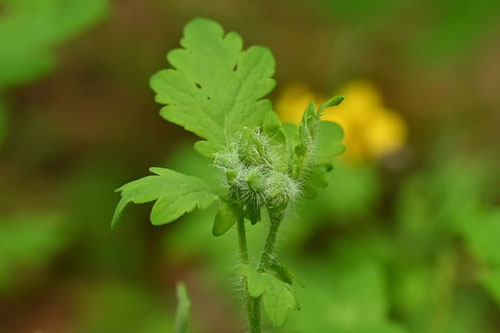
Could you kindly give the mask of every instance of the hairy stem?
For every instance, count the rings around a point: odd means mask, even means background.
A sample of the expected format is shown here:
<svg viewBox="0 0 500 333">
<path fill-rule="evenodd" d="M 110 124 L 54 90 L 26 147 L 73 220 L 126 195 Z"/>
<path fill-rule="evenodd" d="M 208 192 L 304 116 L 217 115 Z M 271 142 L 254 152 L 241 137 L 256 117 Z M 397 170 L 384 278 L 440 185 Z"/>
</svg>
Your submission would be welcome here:
<svg viewBox="0 0 500 333">
<path fill-rule="evenodd" d="M 254 298 L 249 295 L 248 296 L 248 300 L 247 304 L 249 316 L 251 333 L 261 333 L 261 323 L 260 302 L 260 298 Z"/>
<path fill-rule="evenodd" d="M 263 272 L 266 268 L 271 262 L 278 229 L 283 217 L 283 213 L 275 214 L 269 212 L 270 220 L 270 226 L 264 249 L 259 262 L 258 269 L 259 272 Z M 260 298 L 251 298 L 249 295 L 249 312 L 250 308 L 255 316 L 253 319 L 259 325 L 255 327 L 251 326 L 251 333 L 261 333 L 260 314 L 261 313 L 260 306 Z M 252 326 L 252 317 L 250 320 Z"/>
<path fill-rule="evenodd" d="M 258 271 L 263 272 L 266 268 L 271 263 L 275 244 L 278 230 L 283 218 L 283 213 L 281 212 L 277 213 L 269 212 L 270 222 L 270 226 L 264 249 L 262 253 L 258 267 Z"/>
<path fill-rule="evenodd" d="M 248 294 L 246 286 L 246 282 L 243 280 L 242 282 L 246 293 L 247 303 L 247 308 L 250 327 L 251 333 L 261 333 L 260 303 L 260 299 L 252 297 Z M 240 257 L 241 263 L 248 265 L 249 261 L 245 227 L 243 218 L 238 220 L 238 236 Z"/>
<path fill-rule="evenodd" d="M 270 227 L 264 248 L 258 266 L 258 272 L 264 272 L 267 266 L 271 264 L 275 244 L 278 230 L 283 218 L 283 213 L 281 212 L 277 213 L 269 212 L 270 222 Z M 250 325 L 250 329 L 251 333 L 261 333 L 261 321 L 260 298 L 251 297 L 247 291 L 247 307 Z M 248 265 L 249 261 L 244 220 L 240 219 L 238 222 L 238 233 L 241 262 Z"/>
</svg>

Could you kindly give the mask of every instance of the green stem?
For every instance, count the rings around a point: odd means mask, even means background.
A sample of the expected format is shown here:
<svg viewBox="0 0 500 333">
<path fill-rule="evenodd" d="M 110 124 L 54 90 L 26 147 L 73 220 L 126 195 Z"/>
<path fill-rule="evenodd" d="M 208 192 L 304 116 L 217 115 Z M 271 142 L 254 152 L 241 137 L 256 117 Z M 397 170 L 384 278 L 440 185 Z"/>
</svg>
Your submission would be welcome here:
<svg viewBox="0 0 500 333">
<path fill-rule="evenodd" d="M 248 291 L 246 291 L 248 318 L 249 316 L 249 320 L 251 333 L 261 333 L 260 303 L 260 299 L 252 297 L 248 294 Z M 238 228 L 238 236 L 240 257 L 242 264 L 249 265 L 249 259 L 247 245 L 246 234 L 244 222 L 243 218 L 239 219 L 237 224 Z M 246 289 L 246 284 L 244 280 L 243 282 L 244 288 Z"/>
<path fill-rule="evenodd" d="M 272 214 L 271 212 L 269 213 L 270 219 L 270 226 L 264 249 L 259 262 L 258 269 L 259 272 L 264 272 L 267 266 L 269 266 L 271 262 L 275 244 L 278 229 L 283 217 L 282 213 L 278 214 Z M 260 333 L 260 312 L 261 314 L 260 305 L 260 297 L 258 298 L 252 298 L 251 301 L 252 311 L 259 316 L 254 320 L 258 320 L 258 329 L 250 332 L 255 333 Z"/>
<path fill-rule="evenodd" d="M 277 213 L 269 212 L 270 222 L 270 226 L 268 234 L 258 267 L 258 271 L 263 272 L 266 267 L 270 265 L 272 258 L 275 244 L 278 230 L 283 218 L 283 213 L 281 212 Z"/>
<path fill-rule="evenodd" d="M 239 218 L 238 223 L 237 222 L 238 232 L 239 250 L 241 262 L 248 265 L 249 263 L 248 251 L 247 246 L 246 234 L 244 222 L 243 218 Z"/>
<path fill-rule="evenodd" d="M 261 321 L 260 302 L 260 298 L 255 298 L 248 295 L 248 305 L 247 303 L 248 308 L 250 324 L 250 327 L 251 333 L 261 333 Z"/>
<path fill-rule="evenodd" d="M 277 213 L 269 212 L 270 222 L 270 226 L 268 234 L 260 260 L 258 267 L 258 272 L 263 272 L 271 263 L 278 230 L 283 218 L 283 213 L 281 212 Z M 261 321 L 260 298 L 251 297 L 247 292 L 247 307 L 250 325 L 250 329 L 251 333 L 261 333 Z M 248 253 L 244 220 L 241 218 L 238 222 L 238 232 L 240 255 L 242 263 L 248 265 L 249 263 Z"/>
</svg>

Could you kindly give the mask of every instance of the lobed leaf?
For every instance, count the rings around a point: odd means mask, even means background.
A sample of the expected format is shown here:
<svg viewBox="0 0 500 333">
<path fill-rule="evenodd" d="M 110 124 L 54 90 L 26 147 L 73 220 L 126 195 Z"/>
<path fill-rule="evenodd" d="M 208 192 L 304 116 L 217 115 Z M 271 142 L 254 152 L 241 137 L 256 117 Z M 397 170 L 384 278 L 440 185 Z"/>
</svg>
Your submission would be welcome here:
<svg viewBox="0 0 500 333">
<path fill-rule="evenodd" d="M 224 33 L 223 28 L 215 21 L 197 17 L 186 25 L 181 43 L 182 48 L 168 52 L 167 59 L 174 68 L 160 71 L 151 78 L 151 87 L 156 93 L 156 102 L 167 105 L 160 111 L 163 118 L 181 126 L 208 141 L 197 145 L 197 150 L 203 154 L 213 157 L 213 152 L 225 147 L 233 133 L 244 126 L 254 128 L 261 124 L 267 112 L 271 111 L 271 101 L 262 98 L 274 88 L 276 82 L 271 78 L 274 73 L 275 61 L 271 52 L 266 47 L 254 46 L 244 51 L 242 49 L 243 39 L 235 32 Z"/>
<path fill-rule="evenodd" d="M 116 208 L 112 221 L 112 227 L 115 226 L 121 213 L 128 203 L 133 203 L 138 204 L 155 201 L 150 218 L 153 225 L 161 225 L 172 222 L 187 212 L 191 212 L 196 206 L 201 209 L 205 209 L 211 205 L 218 197 L 208 185 L 202 180 L 196 177 L 188 176 L 172 170 L 163 168 L 152 168 L 149 170 L 157 175 L 145 177 L 129 183 L 116 190 L 117 192 L 121 192 L 122 197 Z"/>
</svg>

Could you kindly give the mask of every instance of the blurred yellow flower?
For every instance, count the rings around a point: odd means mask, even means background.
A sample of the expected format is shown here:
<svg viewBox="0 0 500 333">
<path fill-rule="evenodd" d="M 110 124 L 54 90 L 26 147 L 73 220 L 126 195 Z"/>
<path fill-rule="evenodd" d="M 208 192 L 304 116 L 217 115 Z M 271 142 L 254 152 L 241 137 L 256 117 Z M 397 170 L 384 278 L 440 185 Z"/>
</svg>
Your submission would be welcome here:
<svg viewBox="0 0 500 333">
<path fill-rule="evenodd" d="M 346 97 L 341 105 L 331 109 L 327 109 L 323 116 L 323 120 L 338 122 L 343 128 L 345 132 L 344 142 L 347 148 L 345 158 L 353 162 L 360 162 L 370 160 L 374 160 L 398 151 L 405 145 L 407 136 L 407 126 L 403 119 L 395 112 L 383 105 L 381 94 L 373 84 L 365 80 L 357 80 L 349 83 L 338 92 Z M 276 106 L 276 111 L 283 122 L 290 122 L 299 123 L 303 113 L 309 102 L 313 101 L 319 104 L 326 100 L 322 95 L 318 94 L 302 83 L 292 83 L 285 87 L 278 99 Z"/>
</svg>

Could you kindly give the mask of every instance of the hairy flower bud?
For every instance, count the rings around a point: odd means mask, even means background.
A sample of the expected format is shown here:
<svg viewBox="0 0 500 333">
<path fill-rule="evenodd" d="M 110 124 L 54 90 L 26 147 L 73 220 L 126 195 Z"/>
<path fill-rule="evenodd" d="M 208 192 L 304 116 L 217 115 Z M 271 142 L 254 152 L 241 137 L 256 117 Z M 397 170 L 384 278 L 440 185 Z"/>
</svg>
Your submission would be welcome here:
<svg viewBox="0 0 500 333">
<path fill-rule="evenodd" d="M 275 208 L 284 208 L 290 203 L 296 200 L 300 192 L 298 183 L 292 179 L 286 174 L 280 172 L 274 171 L 270 171 L 266 180 L 266 201 L 270 207 Z"/>
<path fill-rule="evenodd" d="M 266 163 L 268 159 L 269 139 L 266 134 L 262 133 L 260 129 L 255 130 L 251 130 L 247 128 L 243 128 L 241 137 L 238 143 L 238 155 L 240 156 L 241 162 L 248 166 L 259 166 Z"/>
<path fill-rule="evenodd" d="M 256 192 L 261 191 L 264 187 L 264 177 L 261 171 L 257 168 L 250 169 L 245 179 L 248 185 L 250 190 L 252 190 Z"/>
<path fill-rule="evenodd" d="M 232 182 L 235 181 L 238 175 L 238 174 L 237 170 L 233 169 L 226 169 L 225 172 L 226 178 L 228 182 Z"/>
</svg>

